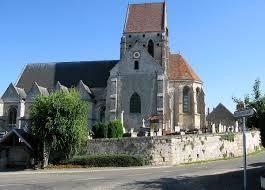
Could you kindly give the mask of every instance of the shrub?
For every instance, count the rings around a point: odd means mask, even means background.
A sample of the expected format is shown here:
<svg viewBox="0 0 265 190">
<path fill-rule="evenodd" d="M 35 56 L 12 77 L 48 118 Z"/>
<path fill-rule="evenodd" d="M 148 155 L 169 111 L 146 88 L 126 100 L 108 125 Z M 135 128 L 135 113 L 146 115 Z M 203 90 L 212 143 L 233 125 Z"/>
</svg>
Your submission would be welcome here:
<svg viewBox="0 0 265 190">
<path fill-rule="evenodd" d="M 109 123 L 110 132 L 111 130 L 112 132 L 113 133 L 109 134 L 109 138 L 119 138 L 123 136 L 123 129 L 122 124 L 120 120 L 115 120 Z"/>
<path fill-rule="evenodd" d="M 116 138 L 116 136 L 117 130 L 115 126 L 110 123 L 108 125 L 108 138 Z"/>
<path fill-rule="evenodd" d="M 86 167 L 122 167 L 139 166 L 143 166 L 144 164 L 144 159 L 141 157 L 137 156 L 125 155 L 121 154 L 119 155 L 103 155 L 83 156 L 78 156 L 68 160 L 62 163 L 64 165 L 74 165 Z"/>
<path fill-rule="evenodd" d="M 96 138 L 107 138 L 108 136 L 108 126 L 104 123 L 99 123 L 101 122 L 97 123 L 92 127 L 93 137 Z"/>
<path fill-rule="evenodd" d="M 121 123 L 120 120 L 115 120 L 107 124 L 103 123 L 96 123 L 92 128 L 93 133 L 94 133 L 93 137 L 96 138 L 119 138 L 123 136 L 123 128 Z"/>
</svg>

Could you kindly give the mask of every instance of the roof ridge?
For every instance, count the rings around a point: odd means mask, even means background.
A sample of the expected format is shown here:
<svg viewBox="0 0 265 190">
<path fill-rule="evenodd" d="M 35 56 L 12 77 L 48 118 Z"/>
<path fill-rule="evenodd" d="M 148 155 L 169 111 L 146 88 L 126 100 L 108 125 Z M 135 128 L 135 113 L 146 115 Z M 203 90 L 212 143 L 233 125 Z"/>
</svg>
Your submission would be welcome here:
<svg viewBox="0 0 265 190">
<path fill-rule="evenodd" d="M 26 64 L 26 66 L 39 65 L 52 65 L 61 64 L 76 63 L 74 64 L 79 63 L 94 63 L 92 62 L 97 63 L 110 62 L 114 62 L 118 61 L 117 62 L 121 60 L 116 59 L 118 60 L 97 60 L 81 61 L 63 61 L 55 62 L 57 61 L 51 62 L 47 62 L 31 63 Z"/>
<path fill-rule="evenodd" d="M 89 86 L 88 86 L 81 80 L 80 80 L 78 85 L 82 85 L 85 90 L 89 93 L 92 94 L 92 92 Z"/>
<path fill-rule="evenodd" d="M 165 1 L 161 2 L 155 2 L 145 3 L 147 2 L 143 3 L 129 3 L 129 5 L 139 5 L 152 4 L 165 4 Z"/>
</svg>

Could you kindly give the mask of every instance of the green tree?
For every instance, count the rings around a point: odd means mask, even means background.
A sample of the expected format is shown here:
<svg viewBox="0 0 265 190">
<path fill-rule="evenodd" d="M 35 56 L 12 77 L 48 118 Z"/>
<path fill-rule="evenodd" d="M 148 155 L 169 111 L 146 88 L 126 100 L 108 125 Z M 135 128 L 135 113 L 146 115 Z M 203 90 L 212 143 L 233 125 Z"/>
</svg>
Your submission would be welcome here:
<svg viewBox="0 0 265 190">
<path fill-rule="evenodd" d="M 251 96 L 249 95 L 245 96 L 244 100 L 245 106 L 251 108 L 255 108 L 257 112 L 258 113 L 253 116 L 248 118 L 247 121 L 247 127 L 250 128 L 256 128 L 260 129 L 263 146 L 265 145 L 265 95 L 262 95 L 262 92 L 260 87 L 261 83 L 261 82 L 258 78 L 254 83 Z M 238 98 L 233 98 L 234 102 L 238 104 L 238 103 L 242 101 Z"/>
<path fill-rule="evenodd" d="M 31 108 L 30 119 L 30 132 L 37 140 L 38 144 L 37 146 L 40 153 L 40 149 L 44 153 L 42 157 L 38 154 L 38 159 L 42 158 L 44 163 L 44 168 L 48 163 L 49 155 L 51 151 L 59 151 L 63 152 L 65 157 L 68 158 L 74 154 L 83 142 L 84 143 L 87 139 L 88 134 L 87 127 L 87 122 L 88 106 L 85 102 L 80 99 L 80 95 L 76 91 L 72 90 L 70 92 L 66 92 L 60 91 L 52 93 L 46 97 L 42 96 L 38 96 L 34 101 Z"/>
</svg>

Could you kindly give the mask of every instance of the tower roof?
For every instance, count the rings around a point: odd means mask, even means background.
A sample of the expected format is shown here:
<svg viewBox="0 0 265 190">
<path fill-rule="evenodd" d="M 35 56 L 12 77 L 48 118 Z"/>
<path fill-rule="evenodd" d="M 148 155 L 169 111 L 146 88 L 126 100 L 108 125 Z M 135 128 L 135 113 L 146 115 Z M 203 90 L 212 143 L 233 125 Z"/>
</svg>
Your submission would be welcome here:
<svg viewBox="0 0 265 190">
<path fill-rule="evenodd" d="M 162 31 L 165 27 L 165 3 L 163 2 L 159 3 L 154 3 L 134 4 L 130 4 L 128 5 L 127 16 L 125 23 L 124 32 L 129 33 L 140 32 L 157 32 Z"/>
<path fill-rule="evenodd" d="M 186 80 L 201 81 L 200 79 L 183 57 L 179 54 L 170 54 L 169 60 L 168 73 L 169 80 Z"/>
</svg>

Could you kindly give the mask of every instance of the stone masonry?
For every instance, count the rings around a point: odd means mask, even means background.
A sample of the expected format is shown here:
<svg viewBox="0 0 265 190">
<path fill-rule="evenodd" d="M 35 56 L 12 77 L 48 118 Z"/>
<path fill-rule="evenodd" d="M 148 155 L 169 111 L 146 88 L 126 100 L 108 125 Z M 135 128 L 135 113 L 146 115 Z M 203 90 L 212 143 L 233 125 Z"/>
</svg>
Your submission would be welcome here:
<svg viewBox="0 0 265 190">
<path fill-rule="evenodd" d="M 194 162 L 241 156 L 243 154 L 242 147 L 243 142 L 242 137 L 242 133 L 224 133 L 220 134 L 208 134 L 192 135 L 174 136 L 152 137 L 123 138 L 121 139 L 101 139 L 89 140 L 85 148 L 84 152 L 89 155 L 102 154 L 125 154 L 143 156 L 150 165 L 160 166 L 165 165 L 175 165 Z M 247 145 L 247 152 L 250 153 L 260 149 L 261 145 L 260 138 L 260 131 L 250 131 L 246 133 Z"/>
</svg>

